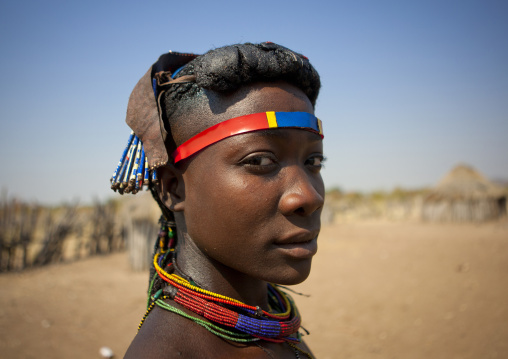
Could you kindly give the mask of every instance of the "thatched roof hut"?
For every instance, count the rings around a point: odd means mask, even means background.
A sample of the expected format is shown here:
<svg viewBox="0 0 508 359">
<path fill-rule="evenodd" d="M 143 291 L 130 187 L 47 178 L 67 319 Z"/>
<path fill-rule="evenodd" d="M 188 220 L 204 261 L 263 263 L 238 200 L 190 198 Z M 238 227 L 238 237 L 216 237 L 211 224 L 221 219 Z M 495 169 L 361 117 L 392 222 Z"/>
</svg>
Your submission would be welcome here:
<svg viewBox="0 0 508 359">
<path fill-rule="evenodd" d="M 447 174 L 428 195 L 423 202 L 422 215 L 423 219 L 429 221 L 475 222 L 484 221 L 494 219 L 506 214 L 506 194 L 501 187 L 491 182 L 480 173 L 471 167 L 466 165 L 458 165 Z"/>
</svg>

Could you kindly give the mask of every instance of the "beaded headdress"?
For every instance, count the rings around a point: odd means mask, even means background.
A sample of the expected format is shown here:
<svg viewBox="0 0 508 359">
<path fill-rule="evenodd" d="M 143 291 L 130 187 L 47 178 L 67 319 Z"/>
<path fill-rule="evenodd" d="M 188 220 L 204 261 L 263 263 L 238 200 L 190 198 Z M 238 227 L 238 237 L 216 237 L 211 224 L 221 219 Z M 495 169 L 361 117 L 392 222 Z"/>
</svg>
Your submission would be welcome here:
<svg viewBox="0 0 508 359">
<path fill-rule="evenodd" d="M 199 55 L 171 51 L 160 56 L 157 62 L 153 64 L 136 85 L 130 96 L 127 111 L 126 122 L 132 130 L 126 147 L 121 157 L 118 165 L 111 179 L 111 188 L 120 193 L 136 193 L 144 186 L 148 186 L 150 182 L 157 182 L 155 169 L 168 163 L 168 154 L 164 142 L 167 134 L 160 116 L 158 101 L 163 92 L 164 87 L 172 83 L 190 81 L 189 76 L 183 76 L 175 81 L 171 79 L 179 69 Z"/>
</svg>

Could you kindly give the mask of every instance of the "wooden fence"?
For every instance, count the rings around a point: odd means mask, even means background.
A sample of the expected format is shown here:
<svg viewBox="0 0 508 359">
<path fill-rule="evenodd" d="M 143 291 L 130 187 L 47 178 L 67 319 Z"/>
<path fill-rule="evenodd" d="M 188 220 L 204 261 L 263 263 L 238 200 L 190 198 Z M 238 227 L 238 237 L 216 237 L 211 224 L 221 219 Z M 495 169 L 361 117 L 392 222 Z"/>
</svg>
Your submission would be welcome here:
<svg viewBox="0 0 508 359">
<path fill-rule="evenodd" d="M 57 208 L 52 208 L 21 202 L 14 199 L 8 200 L 4 198 L 0 203 L 0 272 L 19 270 L 70 260 L 76 260 L 83 257 L 109 253 L 125 249 L 126 233 L 124 226 L 118 223 L 116 219 L 116 207 L 114 202 L 104 203 L 97 202 L 91 207 L 78 207 L 77 204 L 64 206 Z"/>
</svg>

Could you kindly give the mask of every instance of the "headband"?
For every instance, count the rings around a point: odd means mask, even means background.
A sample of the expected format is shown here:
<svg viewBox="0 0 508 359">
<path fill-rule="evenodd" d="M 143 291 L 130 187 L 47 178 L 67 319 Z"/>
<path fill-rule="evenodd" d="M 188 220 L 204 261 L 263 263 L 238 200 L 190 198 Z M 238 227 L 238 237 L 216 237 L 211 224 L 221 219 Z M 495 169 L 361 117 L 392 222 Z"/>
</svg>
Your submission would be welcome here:
<svg viewBox="0 0 508 359">
<path fill-rule="evenodd" d="M 199 133 L 188 140 L 178 147 L 172 154 L 175 163 L 189 157 L 208 146 L 229 137 L 249 132 L 268 129 L 283 128 L 295 128 L 310 131 L 320 135 L 322 139 L 324 137 L 320 120 L 312 114 L 304 112 L 277 112 L 269 111 L 236 117 L 219 123 Z"/>
<path fill-rule="evenodd" d="M 226 120 L 204 130 L 191 138 L 178 147 L 172 154 L 175 163 L 189 157 L 208 146 L 232 136 L 255 131 L 280 128 L 291 128 L 305 130 L 315 133 L 323 138 L 322 122 L 312 114 L 304 112 L 277 112 L 270 111 L 246 115 Z M 149 171 L 144 146 L 141 140 L 132 131 L 116 170 L 111 179 L 111 188 L 120 192 L 137 192 L 150 181 L 157 182 L 155 170 Z"/>
</svg>

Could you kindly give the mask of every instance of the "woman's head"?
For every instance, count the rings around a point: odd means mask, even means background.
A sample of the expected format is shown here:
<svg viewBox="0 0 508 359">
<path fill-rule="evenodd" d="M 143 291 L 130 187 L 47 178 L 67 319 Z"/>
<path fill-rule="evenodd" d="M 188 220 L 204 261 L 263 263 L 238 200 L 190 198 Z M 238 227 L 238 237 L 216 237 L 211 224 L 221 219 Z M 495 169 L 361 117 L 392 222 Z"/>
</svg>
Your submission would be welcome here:
<svg viewBox="0 0 508 359">
<path fill-rule="evenodd" d="M 254 132 L 226 138 L 207 147 L 175 166 L 167 166 L 159 171 L 160 179 L 159 195 L 164 205 L 176 213 L 180 229 L 187 233 L 199 251 L 218 263 L 246 274 L 274 282 L 292 284 L 302 281 L 309 274 L 311 258 L 317 249 L 316 240 L 320 225 L 320 214 L 323 203 L 324 189 L 320 174 L 322 155 L 322 141 L 318 134 L 297 129 L 278 129 Z M 256 45 L 250 44 L 229 46 L 212 51 L 194 60 L 181 69 L 175 78 L 193 75 L 196 80 L 188 83 L 169 85 L 160 100 L 163 123 L 167 132 L 166 145 L 169 154 L 192 137 L 217 124 L 241 116 L 269 111 L 314 113 L 314 106 L 320 86 L 319 77 L 306 58 L 283 47 L 271 43 Z"/>
<path fill-rule="evenodd" d="M 149 75 L 157 80 L 156 96 L 168 163 L 164 167 L 152 160 L 152 167 L 158 167 L 159 184 L 157 188 L 160 204 L 167 216 L 175 215 L 180 236 L 178 245 L 191 246 L 196 261 L 209 261 L 215 266 L 226 268 L 266 281 L 289 284 L 301 282 L 309 273 L 311 259 L 317 249 L 316 241 L 320 226 L 320 216 L 324 195 L 324 188 L 320 173 L 322 158 L 322 137 L 315 124 L 304 130 L 294 128 L 262 130 L 227 137 L 206 147 L 175 165 L 171 156 L 174 150 L 194 136 L 213 126 L 234 118 L 251 114 L 269 112 L 294 114 L 299 113 L 312 114 L 320 86 L 319 76 L 306 57 L 273 43 L 233 45 L 213 50 L 189 62 L 175 74 L 175 69 L 165 72 L 149 71 Z M 147 139 L 152 140 L 154 131 L 145 131 L 146 126 L 131 125 L 143 142 L 143 138 L 138 132 L 151 132 Z M 151 150 L 147 149 L 149 162 Z M 140 111 L 130 111 L 137 115 Z"/>
</svg>

